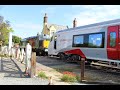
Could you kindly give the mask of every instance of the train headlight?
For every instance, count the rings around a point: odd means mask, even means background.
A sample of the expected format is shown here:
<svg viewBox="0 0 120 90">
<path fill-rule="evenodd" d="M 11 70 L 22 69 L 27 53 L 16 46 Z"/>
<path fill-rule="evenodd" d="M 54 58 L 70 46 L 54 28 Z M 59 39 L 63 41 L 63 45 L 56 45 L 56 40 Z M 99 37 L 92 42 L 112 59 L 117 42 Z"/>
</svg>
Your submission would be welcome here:
<svg viewBox="0 0 120 90">
<path fill-rule="evenodd" d="M 48 52 L 48 49 L 45 49 L 45 52 Z"/>
</svg>

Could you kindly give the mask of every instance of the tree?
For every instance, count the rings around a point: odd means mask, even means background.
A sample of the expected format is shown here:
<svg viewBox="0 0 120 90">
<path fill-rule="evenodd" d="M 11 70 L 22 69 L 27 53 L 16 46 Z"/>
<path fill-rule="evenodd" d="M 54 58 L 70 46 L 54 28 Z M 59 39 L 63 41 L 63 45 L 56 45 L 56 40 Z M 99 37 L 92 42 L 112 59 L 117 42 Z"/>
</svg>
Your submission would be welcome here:
<svg viewBox="0 0 120 90">
<path fill-rule="evenodd" d="M 4 16 L 0 16 L 0 25 L 2 23 L 4 18 L 2 17 Z"/>
<path fill-rule="evenodd" d="M 0 34 L 1 32 L 0 38 L 0 42 L 2 42 L 2 45 L 7 45 L 9 40 L 9 32 L 14 32 L 14 30 L 10 27 L 10 23 L 7 19 L 4 23 L 3 19 L 5 19 L 1 16 L 0 15 L 1 20 L 0 25 Z"/>
<path fill-rule="evenodd" d="M 19 43 L 20 44 L 22 38 L 17 36 L 13 35 L 12 40 L 14 43 Z"/>
</svg>

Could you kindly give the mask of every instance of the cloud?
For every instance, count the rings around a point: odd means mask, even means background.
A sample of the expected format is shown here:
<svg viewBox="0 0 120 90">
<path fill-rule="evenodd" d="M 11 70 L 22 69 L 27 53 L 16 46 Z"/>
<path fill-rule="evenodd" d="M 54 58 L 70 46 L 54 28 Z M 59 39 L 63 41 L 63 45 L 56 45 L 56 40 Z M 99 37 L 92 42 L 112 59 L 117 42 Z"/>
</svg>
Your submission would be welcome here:
<svg viewBox="0 0 120 90">
<path fill-rule="evenodd" d="M 73 15 L 71 19 L 73 20 L 75 17 L 77 20 L 77 26 L 85 25 L 94 23 L 99 22 L 105 21 L 108 20 L 116 19 L 120 17 L 119 15 L 120 11 L 120 6 L 118 5 L 78 5 L 80 6 L 75 5 L 77 6 L 72 6 L 72 8 L 77 9 L 77 11 L 79 12 L 77 14 Z M 80 9 L 77 8 L 82 8 Z M 82 11 L 80 10 L 82 9 Z"/>
</svg>

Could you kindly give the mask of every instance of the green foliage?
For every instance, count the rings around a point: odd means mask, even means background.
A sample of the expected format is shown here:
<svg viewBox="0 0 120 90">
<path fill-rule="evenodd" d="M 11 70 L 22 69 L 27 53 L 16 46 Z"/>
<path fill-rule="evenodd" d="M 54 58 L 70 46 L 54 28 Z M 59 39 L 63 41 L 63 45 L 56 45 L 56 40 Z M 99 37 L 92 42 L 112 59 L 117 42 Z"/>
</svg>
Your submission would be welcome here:
<svg viewBox="0 0 120 90">
<path fill-rule="evenodd" d="M 63 77 L 61 79 L 62 81 L 69 82 L 73 82 L 77 81 L 76 76 L 77 75 L 73 73 L 68 71 L 64 71 L 66 72 L 63 72 Z"/>
<path fill-rule="evenodd" d="M 80 77 L 81 76 L 77 75 L 76 76 L 77 81 L 80 81 Z"/>
<path fill-rule="evenodd" d="M 19 43 L 19 45 L 21 41 L 21 37 L 20 37 L 13 35 L 12 40 L 14 43 Z"/>
<path fill-rule="evenodd" d="M 74 73 L 68 71 L 64 71 L 66 72 L 63 72 L 63 77 L 62 75 L 61 81 L 68 82 L 73 82 L 80 81 L 80 76 L 79 76 Z"/>
<path fill-rule="evenodd" d="M 3 43 L 2 45 L 7 45 L 9 40 L 9 32 L 13 32 L 15 31 L 11 28 L 10 27 L 10 22 L 8 21 L 3 22 L 3 20 L 0 24 L 0 30 L 1 34 L 0 37 L 0 41 L 4 42 Z"/>
<path fill-rule="evenodd" d="M 73 82 L 77 81 L 76 77 L 70 75 L 64 74 L 61 79 L 61 81 L 68 82 Z"/>
<path fill-rule="evenodd" d="M 45 73 L 46 72 L 42 72 L 42 71 L 38 73 L 38 77 L 46 79 L 48 78 Z"/>
</svg>

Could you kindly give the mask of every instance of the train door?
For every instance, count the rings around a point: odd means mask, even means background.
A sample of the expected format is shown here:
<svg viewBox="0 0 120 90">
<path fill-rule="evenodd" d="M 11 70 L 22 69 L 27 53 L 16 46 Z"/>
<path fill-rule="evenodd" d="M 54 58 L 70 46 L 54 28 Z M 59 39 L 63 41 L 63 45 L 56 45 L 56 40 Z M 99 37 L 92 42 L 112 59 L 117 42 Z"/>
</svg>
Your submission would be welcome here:
<svg viewBox="0 0 120 90">
<path fill-rule="evenodd" d="M 57 49 L 57 36 L 55 36 L 54 39 L 54 49 Z"/>
<path fill-rule="evenodd" d="M 120 61 L 120 27 L 119 25 L 118 36 L 118 58 Z"/>
<path fill-rule="evenodd" d="M 116 25 L 118 26 L 109 26 L 108 29 L 107 38 L 108 36 L 107 41 L 107 53 L 108 59 L 117 60 L 119 59 L 120 61 L 120 41 L 119 37 L 120 39 L 119 28 L 120 26 Z"/>
</svg>

